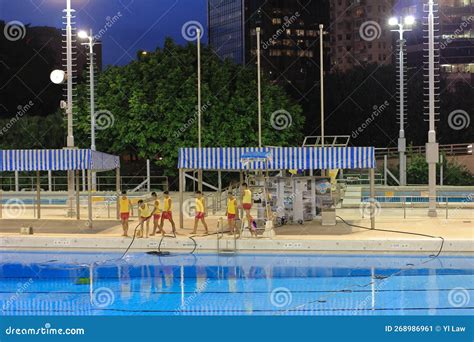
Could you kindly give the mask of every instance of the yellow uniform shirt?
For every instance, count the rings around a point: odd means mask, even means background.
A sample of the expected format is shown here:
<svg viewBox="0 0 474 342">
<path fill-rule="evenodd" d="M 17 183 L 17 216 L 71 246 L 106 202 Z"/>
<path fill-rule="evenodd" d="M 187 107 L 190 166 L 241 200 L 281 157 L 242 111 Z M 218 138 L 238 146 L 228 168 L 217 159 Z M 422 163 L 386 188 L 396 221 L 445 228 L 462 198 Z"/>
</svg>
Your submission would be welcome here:
<svg viewBox="0 0 474 342">
<path fill-rule="evenodd" d="M 205 211 L 204 198 L 196 198 L 195 205 L 196 203 L 196 212 L 199 212 L 204 213 Z"/>
<path fill-rule="evenodd" d="M 125 198 L 121 197 L 119 201 L 120 213 L 129 213 L 130 209 L 129 205 L 130 203 L 129 199 L 126 196 Z"/>
<path fill-rule="evenodd" d="M 160 206 L 160 202 L 158 199 L 154 201 L 154 208 L 155 206 L 153 214 L 160 214 L 161 212 Z"/>
<path fill-rule="evenodd" d="M 236 214 L 236 200 L 234 199 L 228 199 L 227 204 L 227 213 L 230 214 Z"/>
<path fill-rule="evenodd" d="M 164 201 L 164 207 L 163 211 L 168 212 L 166 211 L 171 211 L 172 209 L 172 203 L 170 198 L 165 198 Z"/>
<path fill-rule="evenodd" d="M 151 216 L 151 212 L 149 207 L 148 204 L 145 203 L 143 206 L 139 206 L 138 210 L 139 212 L 139 216 L 145 218 Z"/>
<path fill-rule="evenodd" d="M 246 204 L 251 204 L 252 202 L 252 194 L 251 190 L 247 189 L 245 191 L 244 189 L 243 199 L 243 203 Z"/>
</svg>

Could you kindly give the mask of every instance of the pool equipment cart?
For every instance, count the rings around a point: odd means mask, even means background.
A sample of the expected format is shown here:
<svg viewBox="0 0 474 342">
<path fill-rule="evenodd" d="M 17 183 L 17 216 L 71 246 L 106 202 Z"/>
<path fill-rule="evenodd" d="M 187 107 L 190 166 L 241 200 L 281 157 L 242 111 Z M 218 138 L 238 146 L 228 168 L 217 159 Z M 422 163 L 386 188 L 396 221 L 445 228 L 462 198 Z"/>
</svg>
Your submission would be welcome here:
<svg viewBox="0 0 474 342">
<path fill-rule="evenodd" d="M 369 169 L 370 186 L 369 197 L 371 197 L 369 214 L 371 219 L 371 227 L 375 228 L 375 152 L 373 147 L 358 147 L 336 146 L 323 147 L 313 146 L 304 147 L 265 147 L 261 148 L 243 147 L 187 148 L 180 148 L 178 161 L 179 177 L 179 206 L 183 209 L 186 173 L 198 171 L 216 172 L 219 174 L 223 171 L 240 173 L 240 178 L 242 183 L 245 174 L 252 180 L 255 192 L 262 194 L 262 198 L 253 200 L 262 203 L 257 206 L 257 219 L 271 221 L 269 216 L 276 216 L 276 223 L 280 219 L 287 217 L 291 214 L 295 222 L 301 222 L 321 216 L 322 224 L 335 224 L 335 206 L 329 178 L 313 177 L 305 178 L 296 176 L 287 178 L 269 177 L 273 173 L 286 174 L 286 170 L 296 170 L 309 171 L 310 175 L 315 170 L 336 170 Z M 184 224 L 184 211 L 180 209 L 179 224 L 181 229 Z M 265 231 L 271 235 L 272 228 L 265 227 Z M 280 207 L 283 215 L 275 209 Z M 290 196 L 293 201 L 285 201 Z M 268 211 L 271 207 L 272 215 Z"/>
</svg>

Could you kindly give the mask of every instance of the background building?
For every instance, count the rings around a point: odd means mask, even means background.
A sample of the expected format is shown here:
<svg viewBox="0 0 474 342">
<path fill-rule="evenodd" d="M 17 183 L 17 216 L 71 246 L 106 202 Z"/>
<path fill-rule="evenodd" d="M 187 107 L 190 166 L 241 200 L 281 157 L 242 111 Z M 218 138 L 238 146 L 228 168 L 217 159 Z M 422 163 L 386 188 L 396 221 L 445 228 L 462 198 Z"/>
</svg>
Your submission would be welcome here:
<svg viewBox="0 0 474 342">
<path fill-rule="evenodd" d="M 438 0 L 439 8 L 438 12 L 439 16 L 440 52 L 440 66 L 442 74 L 448 80 L 448 85 L 452 86 L 459 81 L 466 82 L 474 85 L 474 3 L 470 0 Z M 408 56 L 407 61 L 409 66 L 419 68 L 423 62 L 423 3 L 415 0 L 399 0 L 396 9 L 396 15 L 401 15 L 410 14 L 416 17 L 418 24 L 411 33 L 407 33 L 407 48 Z"/>
<path fill-rule="evenodd" d="M 330 9 L 331 25 L 329 29 L 330 34 L 331 56 L 331 65 L 334 70 L 343 71 L 347 71 L 355 67 L 370 63 L 385 64 L 392 64 L 392 34 L 387 26 L 387 20 L 391 16 L 393 4 L 392 0 L 385 1 L 375 0 L 330 0 Z"/>
<path fill-rule="evenodd" d="M 222 59 L 228 58 L 240 64 L 251 64 L 256 62 L 256 20 L 260 19 L 261 25 L 262 70 L 267 77 L 285 86 L 295 98 L 300 99 L 315 85 L 315 81 L 319 79 L 319 24 L 324 24 L 326 28 L 329 23 L 329 0 L 302 0 L 298 1 L 290 0 L 208 0 L 208 16 L 209 44 Z M 261 9 L 261 15 L 257 15 L 257 9 Z"/>
</svg>

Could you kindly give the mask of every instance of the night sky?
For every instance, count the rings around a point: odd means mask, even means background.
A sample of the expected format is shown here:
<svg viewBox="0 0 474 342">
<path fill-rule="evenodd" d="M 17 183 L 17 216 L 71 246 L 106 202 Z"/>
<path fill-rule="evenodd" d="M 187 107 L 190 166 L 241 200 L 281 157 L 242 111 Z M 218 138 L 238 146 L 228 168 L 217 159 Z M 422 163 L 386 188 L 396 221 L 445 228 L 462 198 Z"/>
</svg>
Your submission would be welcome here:
<svg viewBox="0 0 474 342">
<path fill-rule="evenodd" d="M 189 21 L 197 21 L 201 23 L 206 33 L 207 13 L 206 14 L 207 0 L 72 0 L 72 8 L 76 10 L 76 28 L 81 29 L 93 29 L 95 33 L 104 28 L 108 17 L 111 18 L 115 16 L 119 18 L 107 31 L 101 38 L 103 43 L 103 61 L 104 67 L 108 65 L 123 65 L 135 58 L 137 50 L 155 50 L 157 46 L 161 46 L 165 38 L 170 36 L 179 43 L 186 43 L 186 40 L 182 37 L 181 30 L 184 24 Z M 66 0 L 0 0 L 0 19 L 8 22 L 14 20 L 33 26 L 47 26 L 62 27 L 62 11 L 66 6 Z M 208 41 L 204 35 L 203 42 Z M 118 12 L 122 13 L 120 18 Z"/>
</svg>

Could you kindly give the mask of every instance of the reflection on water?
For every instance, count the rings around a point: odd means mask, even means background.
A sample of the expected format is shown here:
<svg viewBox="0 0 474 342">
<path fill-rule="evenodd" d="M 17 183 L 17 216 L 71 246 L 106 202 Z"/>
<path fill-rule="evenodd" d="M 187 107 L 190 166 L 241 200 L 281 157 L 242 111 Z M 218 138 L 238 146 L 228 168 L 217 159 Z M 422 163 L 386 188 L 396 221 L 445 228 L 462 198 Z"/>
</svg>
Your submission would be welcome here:
<svg viewBox="0 0 474 342">
<path fill-rule="evenodd" d="M 474 275 L 472 257 L 442 257 L 431 260 L 424 256 L 394 256 L 262 255 L 216 256 L 206 255 L 155 257 L 139 253 L 128 255 L 126 259 L 103 263 L 97 255 L 84 253 L 1 253 L 3 262 L 0 266 L 0 305 L 3 315 L 44 314 L 59 315 L 126 315 L 141 314 L 164 315 L 295 315 L 371 315 L 394 314 L 407 315 L 420 314 L 439 315 L 474 314 Z M 113 260 L 113 256 L 101 254 L 102 260 Z"/>
</svg>

